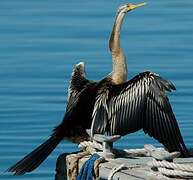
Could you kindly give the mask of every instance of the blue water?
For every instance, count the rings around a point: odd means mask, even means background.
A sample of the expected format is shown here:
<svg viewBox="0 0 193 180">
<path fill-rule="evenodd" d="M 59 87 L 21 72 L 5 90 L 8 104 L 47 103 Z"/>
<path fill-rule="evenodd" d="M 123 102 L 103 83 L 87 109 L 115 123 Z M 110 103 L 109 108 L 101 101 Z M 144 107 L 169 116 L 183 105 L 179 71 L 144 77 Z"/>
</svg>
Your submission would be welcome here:
<svg viewBox="0 0 193 180">
<path fill-rule="evenodd" d="M 53 128 L 61 122 L 64 114 L 70 77 L 74 65 L 80 61 L 84 61 L 86 66 L 87 78 L 94 80 L 99 80 L 111 71 L 112 67 L 111 60 L 111 56 L 108 49 L 108 41 L 112 27 L 115 14 L 118 6 L 129 1 L 101 0 L 95 1 L 85 0 L 79 1 L 49 0 L 45 1 L 41 0 L 28 1 L 24 0 L 1 0 L 0 3 L 0 174 L 10 166 L 32 150 L 45 140 L 50 135 Z M 128 14 L 124 20 L 121 35 L 121 45 L 127 57 L 128 69 L 128 79 L 140 72 L 146 70 L 151 70 L 170 80 L 175 84 L 178 91 L 168 94 L 175 114 L 185 141 L 188 147 L 193 147 L 193 119 L 192 115 L 193 103 L 193 20 L 193 1 L 185 1 L 177 0 L 173 1 L 163 0 L 161 1 L 149 0 L 147 5 L 136 10 Z M 50 179 L 54 179 L 56 158 L 63 152 L 72 152 L 78 150 L 77 145 L 67 142 L 62 142 L 43 164 L 32 173 L 19 177 L 13 177 L 9 174 L 0 175 L 0 179 L 24 179 L 28 180 L 35 179 L 45 180 Z M 146 135 L 141 131 L 122 138 L 116 145 L 118 148 L 139 148 L 148 143 L 152 143 L 157 146 L 161 145 Z M 142 2 L 133 0 L 129 2 L 137 3 Z"/>
</svg>

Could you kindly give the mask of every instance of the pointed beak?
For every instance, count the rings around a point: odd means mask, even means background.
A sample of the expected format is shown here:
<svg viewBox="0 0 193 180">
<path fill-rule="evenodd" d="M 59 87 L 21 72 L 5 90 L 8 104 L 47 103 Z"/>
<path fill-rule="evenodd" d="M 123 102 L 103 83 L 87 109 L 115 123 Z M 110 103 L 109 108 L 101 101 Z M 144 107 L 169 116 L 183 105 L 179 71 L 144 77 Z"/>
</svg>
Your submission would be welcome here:
<svg viewBox="0 0 193 180">
<path fill-rule="evenodd" d="M 130 10 L 132 10 L 136 8 L 140 7 L 148 3 L 145 2 L 143 3 L 141 3 L 136 5 L 132 5 L 130 6 Z"/>
</svg>

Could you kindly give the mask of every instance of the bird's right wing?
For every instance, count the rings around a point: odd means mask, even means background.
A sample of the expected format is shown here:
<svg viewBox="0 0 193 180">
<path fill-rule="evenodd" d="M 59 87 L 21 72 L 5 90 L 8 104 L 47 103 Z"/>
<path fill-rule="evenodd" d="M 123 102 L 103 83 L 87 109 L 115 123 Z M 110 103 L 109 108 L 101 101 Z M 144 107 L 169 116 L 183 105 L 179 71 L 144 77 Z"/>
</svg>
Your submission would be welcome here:
<svg viewBox="0 0 193 180">
<path fill-rule="evenodd" d="M 181 135 L 176 119 L 174 115 L 168 98 L 165 91 L 171 92 L 171 89 L 175 90 L 174 85 L 170 82 L 151 72 L 147 71 L 140 74 L 127 83 L 112 88 L 113 92 L 115 92 L 113 96 L 109 101 L 108 114 L 110 115 L 111 123 L 111 134 L 126 134 L 137 130 L 141 128 L 152 137 L 153 137 L 163 144 L 169 151 L 179 151 L 183 153 L 183 149 L 187 150 Z M 116 110 L 110 110 L 114 108 Z M 119 90 L 116 92 L 115 90 Z"/>
<path fill-rule="evenodd" d="M 166 80 L 151 72 L 147 71 L 142 73 L 141 73 L 129 81 L 125 83 L 118 85 L 113 85 L 108 88 L 105 92 L 101 92 L 98 96 L 95 105 L 93 115 L 92 130 L 93 134 L 100 133 L 108 132 L 112 135 L 124 135 L 135 132 L 142 129 L 152 137 L 153 137 L 163 144 L 169 151 L 179 151 L 183 154 L 183 150 L 187 150 L 182 138 L 177 122 L 174 115 L 168 98 L 164 90 L 170 91 L 175 88 L 172 83 Z"/>
</svg>

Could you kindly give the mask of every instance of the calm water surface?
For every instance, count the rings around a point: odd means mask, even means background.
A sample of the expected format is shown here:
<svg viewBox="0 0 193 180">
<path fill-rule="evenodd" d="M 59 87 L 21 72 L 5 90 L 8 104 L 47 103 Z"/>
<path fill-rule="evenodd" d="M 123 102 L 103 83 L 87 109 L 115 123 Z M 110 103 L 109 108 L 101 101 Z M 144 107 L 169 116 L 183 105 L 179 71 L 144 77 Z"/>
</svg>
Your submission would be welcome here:
<svg viewBox="0 0 193 180">
<path fill-rule="evenodd" d="M 108 1 L 101 0 L 95 1 L 84 0 L 80 1 L 49 0 L 45 1 L 41 0 L 28 1 L 24 0 L 5 0 L 0 1 L 0 148 L 0 174 L 11 165 L 28 153 L 48 138 L 53 128 L 60 123 L 63 117 L 66 103 L 67 91 L 72 70 L 75 64 L 80 61 L 84 61 L 86 65 L 87 78 L 94 80 L 99 80 L 112 70 L 111 61 L 111 56 L 108 49 L 108 41 L 116 10 L 119 5 L 128 1 L 120 1 L 116 0 Z M 127 57 L 129 78 L 142 71 L 147 70 L 151 70 L 170 80 L 176 85 L 177 91 L 169 94 L 170 99 L 175 114 L 178 120 L 185 142 L 189 147 L 193 147 L 193 119 L 192 115 L 193 103 L 193 20 L 193 1 L 189 0 L 183 1 L 179 0 L 171 1 L 165 0 L 159 1 L 149 0 L 147 5 L 136 10 L 127 15 L 124 21 L 121 36 L 121 45 Z M 20 177 L 13 177 L 9 174 L 0 175 L 0 179 L 27 179 L 25 180 L 38 179 L 45 180 L 50 179 L 54 179 L 55 169 L 55 163 L 58 155 L 64 152 L 72 152 L 78 150 L 77 145 L 67 142 L 63 142 L 56 149 L 40 167 L 30 174 Z M 122 138 L 116 145 L 120 148 L 142 148 L 144 144 L 151 143 L 157 146 L 161 145 L 147 136 L 141 131 Z M 142 2 L 133 0 L 129 2 L 137 3 Z"/>
</svg>

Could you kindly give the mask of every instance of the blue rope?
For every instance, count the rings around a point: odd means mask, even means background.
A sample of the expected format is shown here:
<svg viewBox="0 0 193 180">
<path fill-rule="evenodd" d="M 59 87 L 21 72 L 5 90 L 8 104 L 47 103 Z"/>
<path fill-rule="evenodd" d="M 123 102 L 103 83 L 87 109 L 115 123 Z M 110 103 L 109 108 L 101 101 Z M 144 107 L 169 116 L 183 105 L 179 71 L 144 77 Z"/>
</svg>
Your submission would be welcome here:
<svg viewBox="0 0 193 180">
<path fill-rule="evenodd" d="M 76 179 L 77 180 L 93 180 L 94 168 L 94 163 L 100 156 L 97 154 L 93 154 L 84 164 L 81 169 L 81 170 Z"/>
</svg>

